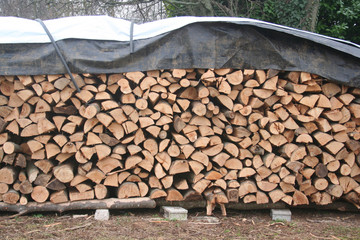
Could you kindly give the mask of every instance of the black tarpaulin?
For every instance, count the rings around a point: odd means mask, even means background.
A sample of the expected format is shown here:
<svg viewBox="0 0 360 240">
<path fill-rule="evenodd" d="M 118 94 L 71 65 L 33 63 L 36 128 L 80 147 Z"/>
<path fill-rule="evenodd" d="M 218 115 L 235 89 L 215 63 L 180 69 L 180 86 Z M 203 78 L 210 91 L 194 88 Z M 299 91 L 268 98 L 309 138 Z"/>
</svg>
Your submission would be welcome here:
<svg viewBox="0 0 360 240">
<path fill-rule="evenodd" d="M 192 21 L 172 29 L 163 21 L 165 30 L 161 31 L 161 24 L 157 23 L 153 32 L 150 25 L 141 26 L 143 31 L 151 34 L 136 34 L 136 25 L 134 29 L 133 54 L 130 48 L 130 37 L 126 42 L 127 36 L 119 37 L 100 39 L 82 38 L 68 34 L 64 37 L 56 37 L 57 43 L 72 72 L 77 73 L 113 73 L 161 69 L 184 68 L 207 68 L 272 69 L 291 71 L 302 71 L 314 73 L 334 81 L 353 86 L 360 87 L 360 47 L 352 43 L 298 30 L 258 21 L 246 20 L 235 18 L 197 18 L 191 17 Z M 27 36 L 30 41 L 18 41 L 14 42 L 1 40 L 3 34 L 0 26 L 0 75 L 20 75 L 61 74 L 66 72 L 50 41 L 31 41 L 31 37 Z M 118 27 L 125 33 L 129 32 L 129 25 L 122 29 L 122 24 L 117 25 L 112 22 L 112 27 Z"/>
</svg>

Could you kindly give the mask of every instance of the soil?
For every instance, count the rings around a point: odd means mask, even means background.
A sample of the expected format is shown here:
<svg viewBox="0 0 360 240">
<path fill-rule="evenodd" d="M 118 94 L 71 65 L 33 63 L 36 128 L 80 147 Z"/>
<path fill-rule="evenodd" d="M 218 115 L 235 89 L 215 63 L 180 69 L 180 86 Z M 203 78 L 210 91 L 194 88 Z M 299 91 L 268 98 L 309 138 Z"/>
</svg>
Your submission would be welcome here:
<svg viewBox="0 0 360 240">
<path fill-rule="evenodd" d="M 61 215 L 53 213 L 43 214 L 34 214 L 26 216 L 19 216 L 11 219 L 4 213 L 0 213 L 0 239 L 85 239 L 89 240 L 94 239 L 98 240 L 113 239 L 197 239 L 311 239 L 360 239 L 360 212 L 348 212 L 292 209 L 292 222 L 272 221 L 269 210 L 245 211 L 228 210 L 228 217 L 222 217 L 218 209 L 213 213 L 219 222 L 208 222 L 204 220 L 205 209 L 189 210 L 188 221 L 176 221 L 164 219 L 157 208 L 151 210 L 141 210 L 111 211 L 110 221 L 95 221 L 94 216 L 94 211 L 88 212 L 69 212 Z"/>
</svg>

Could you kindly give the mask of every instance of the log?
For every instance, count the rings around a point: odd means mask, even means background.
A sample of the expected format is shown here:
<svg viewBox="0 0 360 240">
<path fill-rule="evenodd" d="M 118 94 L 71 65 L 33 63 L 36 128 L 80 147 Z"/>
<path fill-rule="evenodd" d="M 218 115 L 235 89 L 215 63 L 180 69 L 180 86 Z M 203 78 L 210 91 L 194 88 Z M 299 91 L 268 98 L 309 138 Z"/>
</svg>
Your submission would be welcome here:
<svg viewBox="0 0 360 240">
<path fill-rule="evenodd" d="M 256 193 L 258 191 L 257 188 L 256 184 L 252 181 L 250 180 L 246 180 L 240 184 L 239 191 L 239 197 L 242 198 L 246 195 L 250 193 Z"/>
<path fill-rule="evenodd" d="M 86 174 L 86 177 L 95 183 L 99 184 L 105 177 L 105 175 L 101 170 L 97 168 L 94 168 Z"/>
<path fill-rule="evenodd" d="M 28 197 L 25 195 L 21 195 L 20 198 L 19 203 L 22 205 L 26 205 L 28 202 Z"/>
<path fill-rule="evenodd" d="M 46 184 L 46 188 L 51 190 L 58 191 L 66 189 L 66 188 L 65 184 L 61 182 L 57 179 L 56 178 L 52 180 Z"/>
<path fill-rule="evenodd" d="M 38 175 L 37 176 L 34 182 L 33 181 L 34 185 L 46 186 L 49 182 L 52 176 L 52 174 L 46 174 L 42 173 Z"/>
<path fill-rule="evenodd" d="M 35 212 L 50 212 L 50 211 L 62 213 L 68 211 L 79 210 L 102 209 L 122 209 L 145 208 L 156 208 L 156 202 L 147 197 L 140 198 L 122 199 L 112 198 L 100 200 L 90 200 L 82 201 L 70 202 L 55 204 L 47 202 L 45 203 L 29 203 L 26 205 L 21 205 L 17 204 L 15 205 L 11 205 L 0 203 L 0 207 L 1 211 L 8 211 L 17 212 L 23 214 Z"/>
<path fill-rule="evenodd" d="M 182 194 L 177 190 L 173 188 L 171 188 L 166 191 L 167 194 L 166 199 L 166 201 L 174 202 L 172 201 L 183 201 L 184 199 Z"/>
<path fill-rule="evenodd" d="M 309 201 L 307 197 L 302 192 L 295 190 L 295 191 L 293 195 L 293 203 L 295 206 L 300 205 L 308 205 L 309 203 Z"/>
<path fill-rule="evenodd" d="M 74 174 L 73 165 L 69 163 L 65 163 L 67 164 L 62 164 L 55 167 L 54 166 L 53 173 L 56 179 L 63 183 L 67 183 L 71 181 L 74 177 Z"/>
<path fill-rule="evenodd" d="M 326 190 L 328 194 L 329 193 L 332 196 L 338 198 L 342 196 L 343 194 L 343 188 L 339 185 L 334 184 L 330 184 L 327 188 Z"/>
<path fill-rule="evenodd" d="M 49 191 L 45 187 L 41 186 L 35 186 L 31 194 L 31 198 L 38 203 L 42 203 L 46 201 L 48 199 L 49 195 Z"/>
<path fill-rule="evenodd" d="M 138 182 L 139 192 L 140 192 L 140 196 L 143 197 L 147 195 L 149 191 L 149 188 L 147 184 L 143 182 Z"/>
<path fill-rule="evenodd" d="M 0 194 L 4 194 L 4 193 L 8 192 L 9 188 L 8 184 L 4 183 L 0 183 Z"/>
<path fill-rule="evenodd" d="M 110 155 L 111 151 L 111 148 L 108 146 L 103 144 L 99 144 L 95 146 L 95 150 L 97 154 L 98 158 L 99 161 Z"/>
<path fill-rule="evenodd" d="M 79 114 L 83 117 L 87 119 L 91 119 L 95 117 L 100 111 L 100 105 L 96 103 L 93 103 L 88 106 L 87 107 L 83 106 L 79 109 Z"/>
<path fill-rule="evenodd" d="M 259 204 L 265 204 L 269 202 L 269 198 L 268 197 L 264 192 L 258 191 L 256 193 L 256 203 Z"/>
<path fill-rule="evenodd" d="M 27 180 L 26 180 L 22 182 L 21 182 L 19 190 L 22 194 L 28 194 L 32 193 L 33 189 L 33 187 L 31 183 Z"/>
<path fill-rule="evenodd" d="M 11 184 L 13 184 L 15 181 L 17 177 L 17 171 L 14 167 L 10 166 L 6 166 L 0 169 L 0 183 Z"/>
<path fill-rule="evenodd" d="M 183 160 L 177 160 L 173 162 L 170 167 L 169 172 L 170 175 L 174 175 L 176 174 L 188 172 L 190 171 L 188 162 Z"/>
<path fill-rule="evenodd" d="M 269 191 L 269 196 L 272 202 L 274 203 L 278 202 L 286 196 L 284 192 L 283 191 L 279 189 L 276 189 L 274 190 L 270 192 Z"/>
<path fill-rule="evenodd" d="M 67 191 L 63 190 L 60 191 L 56 192 L 55 192 L 50 195 L 50 202 L 56 204 L 64 203 L 69 201 L 68 196 L 68 195 Z"/>
<path fill-rule="evenodd" d="M 14 165 L 14 163 L 16 155 L 15 153 L 11 153 L 13 154 L 6 155 L 2 158 L 2 162 L 7 164 L 10 165 Z"/>
<path fill-rule="evenodd" d="M 320 163 L 316 166 L 315 171 L 316 175 L 321 178 L 326 176 L 328 173 L 328 171 L 324 164 Z"/>
<path fill-rule="evenodd" d="M 164 190 L 158 189 L 154 189 L 150 191 L 150 199 L 155 199 L 162 198 L 167 196 L 167 194 Z"/>
<path fill-rule="evenodd" d="M 70 190 L 69 193 L 69 197 L 70 201 L 77 201 L 86 200 L 90 200 L 94 199 L 94 190 L 90 189 L 92 190 L 90 190 L 83 192 L 78 192 L 75 190 Z"/>
<path fill-rule="evenodd" d="M 5 142 L 3 146 L 3 150 L 6 154 L 10 154 L 15 153 L 21 151 L 21 149 L 19 145 L 15 143 L 11 142 Z"/>
<path fill-rule="evenodd" d="M 94 192 L 96 199 L 103 199 L 107 197 L 108 195 L 108 190 L 106 186 L 102 184 L 96 184 L 94 188 Z"/>
<path fill-rule="evenodd" d="M 2 199 L 4 203 L 9 204 L 15 204 L 19 201 L 20 197 L 19 193 L 16 191 L 12 189 L 9 190 L 9 191 L 3 194 L 2 195 Z"/>
<path fill-rule="evenodd" d="M 340 177 L 339 180 L 340 185 L 342 188 L 344 192 L 344 194 L 346 194 L 348 193 L 359 186 L 359 184 L 353 179 L 347 176 L 343 176 L 345 177 Z"/>
<path fill-rule="evenodd" d="M 317 190 L 321 191 L 326 189 L 328 186 L 328 181 L 324 178 L 318 178 L 314 180 L 314 186 Z"/>
<path fill-rule="evenodd" d="M 117 197 L 121 199 L 125 198 L 138 197 L 140 196 L 139 188 L 138 188 L 137 184 L 129 182 L 125 182 L 120 185 L 117 192 Z"/>
<path fill-rule="evenodd" d="M 203 116 L 205 115 L 207 110 L 205 105 L 202 103 L 198 101 L 194 101 L 192 104 L 192 112 L 198 116 Z"/>
<path fill-rule="evenodd" d="M 46 160 L 42 160 L 36 161 L 34 165 L 38 168 L 44 173 L 46 174 L 48 173 L 53 169 L 54 165 L 52 161 L 48 160 L 44 159 Z"/>
</svg>

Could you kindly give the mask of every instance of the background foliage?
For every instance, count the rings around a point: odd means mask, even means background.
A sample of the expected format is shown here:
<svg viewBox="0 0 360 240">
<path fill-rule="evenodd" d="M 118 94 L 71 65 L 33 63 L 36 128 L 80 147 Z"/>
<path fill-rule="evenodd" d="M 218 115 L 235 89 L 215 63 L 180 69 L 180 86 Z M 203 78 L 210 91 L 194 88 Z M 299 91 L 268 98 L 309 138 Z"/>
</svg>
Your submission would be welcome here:
<svg viewBox="0 0 360 240">
<path fill-rule="evenodd" d="M 318 21 L 316 28 L 316 32 L 326 35 L 349 40 L 356 43 L 360 44 L 360 0 L 322 0 L 321 3 L 321 7 L 319 12 Z"/>
<path fill-rule="evenodd" d="M 168 16 L 183 16 L 187 15 L 200 16 L 228 16 L 245 17 L 257 19 L 279 24 L 305 30 L 311 31 L 330 36 L 344 39 L 352 41 L 356 43 L 360 43 L 360 0 L 218 0 L 190 0 L 186 1 L 168 0 L 164 2 Z"/>
<path fill-rule="evenodd" d="M 137 23 L 145 22 L 165 18 L 167 17 L 162 0 L 0 0 L 0 16 L 14 16 L 32 19 L 40 18 L 44 20 L 70 16 L 97 15 L 106 15 L 131 20 Z"/>
</svg>

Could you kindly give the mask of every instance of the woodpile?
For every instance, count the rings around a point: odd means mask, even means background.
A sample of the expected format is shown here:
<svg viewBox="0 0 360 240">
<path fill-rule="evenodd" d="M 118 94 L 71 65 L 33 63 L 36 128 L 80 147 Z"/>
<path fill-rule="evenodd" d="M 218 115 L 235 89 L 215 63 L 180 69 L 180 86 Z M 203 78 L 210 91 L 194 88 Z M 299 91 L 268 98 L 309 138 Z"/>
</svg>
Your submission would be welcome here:
<svg viewBox="0 0 360 240">
<path fill-rule="evenodd" d="M 209 202 L 223 206 L 229 202 L 262 203 L 274 203 L 282 201 L 292 206 L 313 203 L 324 205 L 339 199 L 347 199 L 358 206 L 360 193 L 360 89 L 333 83 L 314 74 L 271 70 L 197 69 L 174 69 L 118 74 L 92 74 L 74 75 L 81 92 L 77 92 L 68 75 L 12 76 L 0 76 L 0 201 L 10 204 L 19 203 L 25 205 L 30 201 L 59 203 L 91 199 L 149 197 L 153 199 L 164 198 L 168 201 L 187 201 L 205 198 Z"/>
</svg>

